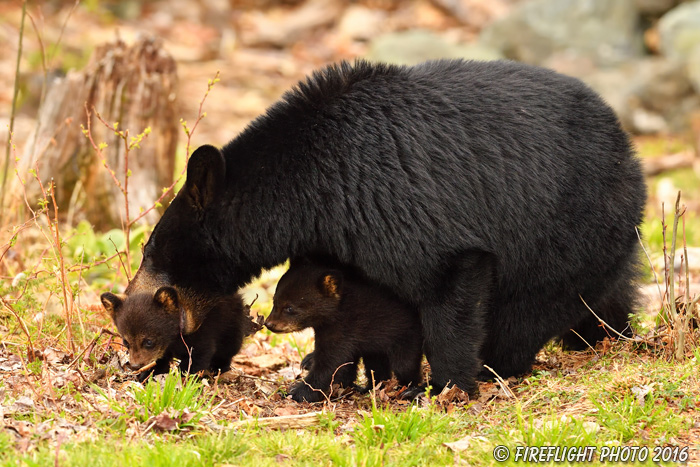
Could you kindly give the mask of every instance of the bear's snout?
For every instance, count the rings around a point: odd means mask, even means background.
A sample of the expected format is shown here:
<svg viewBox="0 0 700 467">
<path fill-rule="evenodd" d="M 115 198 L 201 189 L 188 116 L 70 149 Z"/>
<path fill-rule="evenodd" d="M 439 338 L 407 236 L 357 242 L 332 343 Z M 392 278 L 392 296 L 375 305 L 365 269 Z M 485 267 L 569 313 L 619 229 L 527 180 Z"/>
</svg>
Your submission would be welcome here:
<svg viewBox="0 0 700 467">
<path fill-rule="evenodd" d="M 269 319 L 264 322 L 265 327 L 267 327 L 270 331 L 275 332 L 275 333 L 280 332 L 277 325 L 274 321 L 270 321 Z"/>
<path fill-rule="evenodd" d="M 145 365 L 142 364 L 134 363 L 130 361 L 125 365 L 132 371 L 136 371 L 140 369 Z"/>
</svg>

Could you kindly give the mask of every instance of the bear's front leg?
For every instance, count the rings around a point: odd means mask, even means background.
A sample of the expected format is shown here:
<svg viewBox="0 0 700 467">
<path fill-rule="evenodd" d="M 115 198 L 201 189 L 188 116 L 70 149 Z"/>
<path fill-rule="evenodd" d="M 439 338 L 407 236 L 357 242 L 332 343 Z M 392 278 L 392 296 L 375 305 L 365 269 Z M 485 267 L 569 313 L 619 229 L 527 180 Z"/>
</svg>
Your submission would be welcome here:
<svg viewBox="0 0 700 467">
<path fill-rule="evenodd" d="M 432 297 L 420 305 L 419 310 L 423 329 L 424 351 L 431 368 L 432 393 L 439 393 L 449 383 L 457 385 L 461 389 L 473 394 L 477 391 L 476 377 L 479 372 L 481 363 L 479 357 L 481 346 L 486 336 L 485 317 L 491 305 L 491 299 L 495 286 L 495 260 L 492 254 L 478 251 L 472 251 L 461 254 L 453 263 L 453 267 L 447 270 L 444 279 L 447 285 Z"/>
<path fill-rule="evenodd" d="M 293 400 L 297 401 L 318 402 L 324 400 L 326 395 L 330 395 L 332 384 L 339 384 L 345 387 L 350 387 L 356 378 L 357 372 L 357 359 L 353 355 L 352 349 L 343 347 L 337 340 L 317 332 L 315 349 L 313 353 L 313 357 L 310 361 L 311 367 L 307 376 L 290 390 Z"/>
<path fill-rule="evenodd" d="M 206 346 L 200 344 L 198 349 L 193 346 L 190 347 L 188 352 L 177 356 L 181 361 L 179 366 L 181 371 L 184 373 L 195 374 L 201 371 L 210 369 L 212 365 L 212 359 L 216 349 L 212 347 L 207 348 Z"/>
</svg>

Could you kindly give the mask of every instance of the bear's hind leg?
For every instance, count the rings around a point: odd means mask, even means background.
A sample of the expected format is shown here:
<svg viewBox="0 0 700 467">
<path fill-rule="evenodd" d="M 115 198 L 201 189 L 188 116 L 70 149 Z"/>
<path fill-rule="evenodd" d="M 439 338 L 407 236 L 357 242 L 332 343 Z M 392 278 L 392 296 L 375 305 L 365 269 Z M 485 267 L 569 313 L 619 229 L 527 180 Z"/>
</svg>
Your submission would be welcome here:
<svg viewBox="0 0 700 467">
<path fill-rule="evenodd" d="M 366 355 L 363 355 L 363 362 L 365 370 L 365 374 L 367 381 L 367 386 L 370 390 L 373 386 L 373 381 L 375 384 L 381 381 L 387 380 L 391 378 L 391 368 L 389 360 L 386 355 L 374 354 L 370 354 Z"/>
<path fill-rule="evenodd" d="M 616 331 L 626 337 L 631 337 L 632 331 L 629 320 L 629 316 L 634 313 L 635 297 L 635 285 L 629 285 L 627 290 L 619 289 L 593 306 L 589 305 L 596 315 Z M 568 350 L 584 350 L 602 340 L 606 337 L 619 338 L 618 334 L 604 325 L 586 308 L 587 315 L 572 327 L 572 330 L 563 333 L 561 337 L 563 347 Z"/>
</svg>

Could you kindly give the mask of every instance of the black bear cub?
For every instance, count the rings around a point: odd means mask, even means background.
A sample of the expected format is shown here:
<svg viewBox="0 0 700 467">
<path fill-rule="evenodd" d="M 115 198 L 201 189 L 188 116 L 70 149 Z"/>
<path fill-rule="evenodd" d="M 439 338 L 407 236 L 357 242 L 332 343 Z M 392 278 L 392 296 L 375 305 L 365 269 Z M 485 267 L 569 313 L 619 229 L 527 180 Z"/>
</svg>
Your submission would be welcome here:
<svg viewBox="0 0 700 467">
<path fill-rule="evenodd" d="M 312 326 L 315 333 L 315 350 L 305 358 L 301 365 L 310 371 L 304 380 L 291 389 L 292 398 L 296 401 L 319 402 L 329 392 L 332 381 L 346 387 L 353 385 L 357 375 L 358 360 L 362 357 L 368 382 L 390 379 L 392 371 L 402 385 L 421 383 L 422 338 L 420 320 L 416 311 L 409 309 L 387 290 L 357 277 L 348 269 L 328 268 L 322 265 L 306 262 L 294 262 L 278 283 L 272 311 L 264 324 L 275 333 L 299 331 Z"/>
<path fill-rule="evenodd" d="M 188 334 L 183 331 L 187 317 L 174 288 L 166 286 L 158 289 L 155 294 L 139 293 L 126 296 L 107 292 L 101 295 L 102 304 L 113 320 L 129 353 L 129 367 L 133 370 L 137 370 L 155 360 L 156 364 L 152 371 L 139 374 L 139 380 L 143 381 L 151 374 L 168 373 L 171 359 L 176 358 L 180 360 L 180 370 L 194 374 L 202 370 L 228 371 L 232 358 L 240 349 L 243 339 L 251 328 L 252 323 L 240 295 L 236 294 L 220 299 L 214 303 L 199 328 Z"/>
</svg>

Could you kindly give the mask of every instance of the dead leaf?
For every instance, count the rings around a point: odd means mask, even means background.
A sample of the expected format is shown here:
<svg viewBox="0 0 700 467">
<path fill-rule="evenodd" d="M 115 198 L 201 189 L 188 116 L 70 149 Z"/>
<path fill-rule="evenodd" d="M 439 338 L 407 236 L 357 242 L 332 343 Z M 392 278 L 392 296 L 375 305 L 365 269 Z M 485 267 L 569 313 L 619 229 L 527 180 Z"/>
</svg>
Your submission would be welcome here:
<svg viewBox="0 0 700 467">
<path fill-rule="evenodd" d="M 249 358 L 249 360 L 252 365 L 265 369 L 270 370 L 276 370 L 285 366 L 286 366 L 287 362 L 285 358 L 281 356 L 273 354 L 264 354 Z"/>
<path fill-rule="evenodd" d="M 163 431 L 173 431 L 178 429 L 178 424 L 176 420 L 171 417 L 165 412 L 164 412 L 154 418 L 154 428 Z"/>
<path fill-rule="evenodd" d="M 644 407 L 645 402 L 645 398 L 647 394 L 651 393 L 653 389 L 653 384 L 651 385 L 635 386 L 631 388 L 631 391 L 635 396 L 639 405 Z"/>
<path fill-rule="evenodd" d="M 296 415 L 299 413 L 297 408 L 292 407 L 278 407 L 272 412 L 276 415 L 279 416 L 283 416 Z"/>
<path fill-rule="evenodd" d="M 463 438 L 459 440 L 453 442 L 443 443 L 444 446 L 455 452 L 459 452 L 466 451 L 470 447 L 472 436 L 468 435 Z"/>
</svg>

